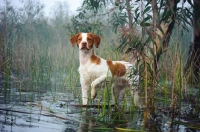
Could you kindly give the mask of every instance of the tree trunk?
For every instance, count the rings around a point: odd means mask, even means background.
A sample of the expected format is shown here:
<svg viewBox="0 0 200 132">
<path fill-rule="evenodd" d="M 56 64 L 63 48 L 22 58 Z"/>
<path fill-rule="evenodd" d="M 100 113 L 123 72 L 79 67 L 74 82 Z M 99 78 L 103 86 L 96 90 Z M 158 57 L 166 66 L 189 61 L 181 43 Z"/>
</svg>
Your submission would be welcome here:
<svg viewBox="0 0 200 132">
<path fill-rule="evenodd" d="M 147 54 L 146 60 L 145 61 L 151 65 L 152 74 L 150 78 L 150 71 L 146 71 L 148 72 L 146 73 L 148 77 L 144 80 L 147 82 L 151 83 L 152 84 L 148 84 L 147 89 L 149 89 L 148 92 L 149 93 L 147 97 L 145 97 L 148 102 L 145 102 L 149 110 L 148 110 L 150 114 L 154 114 L 154 109 L 155 111 L 154 104 L 154 91 L 156 86 L 157 80 L 157 63 L 159 59 L 160 56 L 165 49 L 167 49 L 171 34 L 174 27 L 175 21 L 174 16 L 175 18 L 175 13 L 177 9 L 177 4 L 174 0 L 170 0 L 170 2 L 165 7 L 168 11 L 170 15 L 168 16 L 167 20 L 163 21 L 159 21 L 162 19 L 160 18 L 159 17 L 158 12 L 157 1 L 155 0 L 151 0 L 153 17 L 152 24 L 152 33 L 151 31 L 152 36 L 150 36 L 152 40 L 149 46 L 148 48 L 148 45 L 145 49 L 145 53 Z M 173 11 L 170 10 L 174 9 L 173 10 Z"/>
<path fill-rule="evenodd" d="M 131 7 L 130 4 L 130 0 L 126 0 L 127 11 L 128 15 L 129 25 L 129 29 L 132 29 L 132 27 L 133 21 L 132 23 L 133 19 L 132 21 Z"/>
</svg>

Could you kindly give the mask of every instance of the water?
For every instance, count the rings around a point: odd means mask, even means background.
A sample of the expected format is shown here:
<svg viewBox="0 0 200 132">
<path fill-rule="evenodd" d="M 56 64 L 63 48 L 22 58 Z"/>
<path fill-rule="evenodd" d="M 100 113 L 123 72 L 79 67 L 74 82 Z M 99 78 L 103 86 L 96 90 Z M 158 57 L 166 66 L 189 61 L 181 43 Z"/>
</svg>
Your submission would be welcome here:
<svg viewBox="0 0 200 132">
<path fill-rule="evenodd" d="M 103 117 L 101 116 L 102 110 L 97 108 L 82 108 L 78 105 L 79 101 L 77 97 L 73 96 L 73 94 L 68 91 L 63 93 L 57 92 L 48 92 L 48 91 L 40 93 L 38 92 L 22 92 L 21 94 L 15 89 L 11 89 L 11 95 L 7 96 L 7 100 L 5 100 L 4 96 L 1 92 L 0 99 L 1 97 L 0 108 L 0 130 L 6 132 L 38 132 L 42 131 L 55 132 L 65 132 L 69 131 L 70 132 L 77 131 L 81 132 L 90 131 L 114 131 L 114 127 L 124 127 L 129 126 L 133 123 L 128 122 L 128 114 L 127 117 L 123 117 L 123 116 L 116 118 L 119 115 L 115 115 L 114 111 Z M 140 123 L 135 123 L 135 127 L 140 125 Z M 19 99 L 21 95 L 21 100 Z"/>
<path fill-rule="evenodd" d="M 122 111 L 122 105 L 117 111 L 115 107 L 109 107 L 105 109 L 97 107 L 98 102 L 102 99 L 97 98 L 93 104 L 95 104 L 87 108 L 82 108 L 80 98 L 80 86 L 73 90 L 69 90 L 69 88 L 63 87 L 63 85 L 61 89 L 57 89 L 53 91 L 50 91 L 46 89 L 32 90 L 22 90 L 22 88 L 20 93 L 19 89 L 14 87 L 14 85 L 10 85 L 14 88 L 7 90 L 6 94 L 2 87 L 0 93 L 0 132 L 45 132 L 43 131 L 53 132 L 110 132 L 140 131 L 157 132 L 167 132 L 171 131 L 180 132 L 199 132 L 198 127 L 200 121 L 193 118 L 188 123 L 188 115 L 187 115 L 190 111 L 190 106 L 186 103 L 182 105 L 182 112 L 181 116 L 186 118 L 182 118 L 180 120 L 175 116 L 175 121 L 181 121 L 179 122 L 173 122 L 170 115 L 170 111 L 168 108 L 162 107 L 162 103 L 158 103 L 158 106 L 156 110 L 156 115 L 151 117 L 146 122 L 144 119 L 144 108 L 131 110 L 127 107 L 128 111 L 126 112 Z M 195 123 L 198 128 L 194 128 L 194 123 Z M 188 113 L 184 113 L 188 109 Z M 185 122 L 187 124 L 182 124 Z"/>
</svg>

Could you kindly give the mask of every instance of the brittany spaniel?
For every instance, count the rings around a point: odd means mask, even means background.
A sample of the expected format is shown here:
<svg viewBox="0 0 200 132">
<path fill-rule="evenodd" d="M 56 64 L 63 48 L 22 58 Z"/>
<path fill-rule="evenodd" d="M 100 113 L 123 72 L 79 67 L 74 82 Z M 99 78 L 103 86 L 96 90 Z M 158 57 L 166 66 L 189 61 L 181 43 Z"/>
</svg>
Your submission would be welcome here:
<svg viewBox="0 0 200 132">
<path fill-rule="evenodd" d="M 83 105 L 85 105 L 88 103 L 88 99 L 90 87 L 91 87 L 91 99 L 94 99 L 96 95 L 96 86 L 100 83 L 105 81 L 108 79 L 112 80 L 112 89 L 119 87 L 117 83 L 120 81 L 124 83 L 127 83 L 128 85 L 125 84 L 124 87 L 131 86 L 131 92 L 134 97 L 134 104 L 139 107 L 138 99 L 139 101 L 137 86 L 139 79 L 139 75 L 133 75 L 133 71 L 136 67 L 134 65 L 128 62 L 122 61 L 116 61 L 106 60 L 102 58 L 101 58 L 94 53 L 94 47 L 98 48 L 98 47 L 100 43 L 101 39 L 99 36 L 92 33 L 79 33 L 72 36 L 71 35 L 70 41 L 73 47 L 76 43 L 79 48 L 79 57 L 80 65 L 79 69 L 80 77 L 80 81 L 82 89 L 82 97 Z M 112 91 L 112 95 L 114 98 L 114 94 Z"/>
</svg>

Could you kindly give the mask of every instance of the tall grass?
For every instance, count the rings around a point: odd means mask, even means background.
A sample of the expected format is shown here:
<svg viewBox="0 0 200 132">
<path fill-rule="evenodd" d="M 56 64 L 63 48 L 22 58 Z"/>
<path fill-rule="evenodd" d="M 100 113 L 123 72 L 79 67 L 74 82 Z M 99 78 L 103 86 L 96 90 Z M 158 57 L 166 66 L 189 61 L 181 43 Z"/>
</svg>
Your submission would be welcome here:
<svg viewBox="0 0 200 132">
<path fill-rule="evenodd" d="M 80 104 L 82 103 L 81 98 L 81 92 L 79 80 L 78 65 L 79 67 L 78 49 L 76 46 L 72 47 L 69 41 L 68 31 L 63 28 L 57 30 L 56 25 L 50 25 L 44 18 L 37 16 L 31 23 L 29 18 L 27 17 L 24 23 L 9 21 L 11 17 L 20 17 L 15 15 L 15 10 L 8 11 L 4 11 L 5 15 L 1 18 L 1 25 L 3 28 L 0 35 L 1 39 L 0 51 L 2 55 L 0 59 L 1 73 L 4 77 L 4 82 L 3 88 L 5 104 L 14 86 L 11 82 L 14 81 L 17 83 L 16 87 L 21 96 L 22 91 L 38 91 L 39 93 L 43 91 L 50 91 L 54 102 L 56 99 L 54 92 L 72 92 L 78 100 Z M 180 110 L 182 105 L 181 99 L 186 98 L 185 94 L 189 86 L 188 83 L 190 79 L 188 75 L 192 75 L 192 69 L 187 69 L 187 74 L 184 72 L 185 62 L 185 54 L 188 54 L 181 45 L 178 39 L 174 38 L 168 50 L 162 55 L 158 64 L 158 71 L 150 70 L 150 65 L 146 62 L 144 62 L 143 73 L 140 86 L 140 100 L 141 106 L 148 107 L 150 103 L 154 107 L 153 112 L 157 112 L 158 107 L 170 107 L 173 114 L 172 116 L 174 119 L 174 113 L 180 114 Z M 114 44 L 111 38 L 116 39 L 116 35 L 112 34 L 112 37 L 108 36 L 105 31 L 103 33 L 102 41 L 98 49 L 95 49 L 96 54 L 106 59 L 117 60 L 121 60 L 123 55 L 116 50 L 119 44 L 116 40 Z M 109 120 L 114 108 L 110 108 L 113 101 L 111 95 L 111 83 L 107 83 L 104 86 L 102 91 L 97 93 L 97 99 L 96 103 L 103 106 L 99 111 L 101 114 L 99 120 Z M 129 92 L 124 94 L 124 98 L 115 112 L 114 116 L 119 117 L 129 111 L 132 117 L 136 108 L 134 107 L 133 100 Z M 195 115 L 198 119 L 198 112 L 199 102 L 195 101 Z M 145 121 L 150 112 L 148 110 L 144 115 Z M 199 92 L 195 99 L 196 100 L 200 100 L 200 92 Z M 92 100 L 88 101 L 92 104 Z"/>
<path fill-rule="evenodd" d="M 78 47 L 72 47 L 69 41 L 69 32 L 63 27 L 68 24 L 69 24 L 68 19 L 70 18 L 62 18 L 62 21 L 58 22 L 61 18 L 52 18 L 52 20 L 44 17 L 42 13 L 42 7 L 37 3 L 30 1 L 28 2 L 24 2 L 24 7 L 20 10 L 13 8 L 8 2 L 5 9 L 1 10 L 1 16 L 0 23 L 3 28 L 2 29 L 0 34 L 1 40 L 0 51 L 2 55 L 0 59 L 1 63 L 1 68 L 0 70 L 4 77 L 5 82 L 4 85 L 4 91 L 5 95 L 9 94 L 9 90 L 13 89 L 13 84 L 12 87 L 10 81 L 14 81 L 17 83 L 16 87 L 19 93 L 24 92 L 35 91 L 40 92 L 47 91 L 51 91 L 53 98 L 53 91 L 60 91 L 64 92 L 70 90 L 76 96 L 80 97 L 80 91 L 82 90 L 77 90 L 77 87 L 80 87 L 79 80 L 78 68 L 79 64 L 78 55 Z M 120 57 L 119 53 L 115 50 L 117 47 L 118 43 L 114 44 L 110 36 L 115 39 L 116 35 L 112 34 L 107 35 L 105 31 L 103 36 L 102 41 L 99 49 L 95 49 L 96 53 L 100 56 L 106 59 L 118 60 Z M 33 6 L 30 8 L 28 7 Z"/>
<path fill-rule="evenodd" d="M 188 89 L 190 89 L 189 85 L 189 81 L 187 78 L 187 74 L 185 74 L 184 69 L 186 60 L 185 58 L 185 54 L 187 54 L 187 48 L 183 48 L 179 41 L 172 41 L 170 48 L 163 54 L 159 63 L 159 67 L 160 71 L 158 76 L 159 76 L 158 82 L 159 84 L 157 90 L 158 92 L 156 93 L 160 93 L 164 96 L 159 97 L 159 102 L 163 102 L 163 106 L 166 107 L 170 107 L 172 111 L 172 113 L 176 113 L 176 112 L 180 111 L 182 104 L 181 100 L 185 98 L 186 98 Z"/>
<path fill-rule="evenodd" d="M 1 39 L 0 50 L 0 72 L 4 78 L 4 86 L 3 88 L 5 100 L 10 93 L 12 89 L 17 88 L 21 96 L 21 92 L 26 91 L 36 91 L 40 92 L 47 91 L 61 91 L 65 91 L 67 81 L 75 83 L 72 85 L 76 86 L 78 82 L 77 75 L 78 57 L 74 55 L 74 51 L 71 47 L 69 43 L 69 37 L 63 23 L 59 26 L 64 28 L 58 29 L 49 23 L 48 19 L 44 19 L 40 12 L 39 7 L 35 5 L 31 8 L 26 8 L 26 4 L 23 10 L 18 10 L 14 8 L 7 3 L 7 8 L 1 10 L 1 17 L 0 22 L 1 26 L 0 35 Z M 31 11 L 35 9 L 39 12 Z M 75 78 L 76 76 L 76 81 L 71 81 Z M 29 11 L 34 14 L 28 14 Z"/>
</svg>

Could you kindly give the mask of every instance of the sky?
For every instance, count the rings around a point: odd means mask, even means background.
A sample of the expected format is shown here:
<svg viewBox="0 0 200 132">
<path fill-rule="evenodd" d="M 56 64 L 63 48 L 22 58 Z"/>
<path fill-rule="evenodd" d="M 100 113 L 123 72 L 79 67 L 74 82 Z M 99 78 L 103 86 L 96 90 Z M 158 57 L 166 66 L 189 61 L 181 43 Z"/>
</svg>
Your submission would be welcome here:
<svg viewBox="0 0 200 132">
<path fill-rule="evenodd" d="M 69 7 L 70 12 L 75 13 L 77 8 L 81 6 L 83 0 L 37 0 L 44 4 L 44 7 L 45 15 L 47 15 L 47 17 L 50 13 L 51 8 L 52 10 L 53 4 L 54 6 L 56 2 L 68 2 L 66 3 L 70 6 Z M 20 4 L 22 0 L 9 0 L 11 3 L 11 5 L 19 6 L 20 8 Z M 3 1 L 5 0 L 0 0 L 0 6 L 2 6 L 4 2 Z"/>
<path fill-rule="evenodd" d="M 45 13 L 48 14 L 49 13 L 51 8 L 52 8 L 53 4 L 54 6 L 56 2 L 67 2 L 67 3 L 69 6 L 69 10 L 73 12 L 75 12 L 78 7 L 80 7 L 83 0 L 40 0 L 42 4 L 43 2 L 45 5 Z"/>
</svg>

